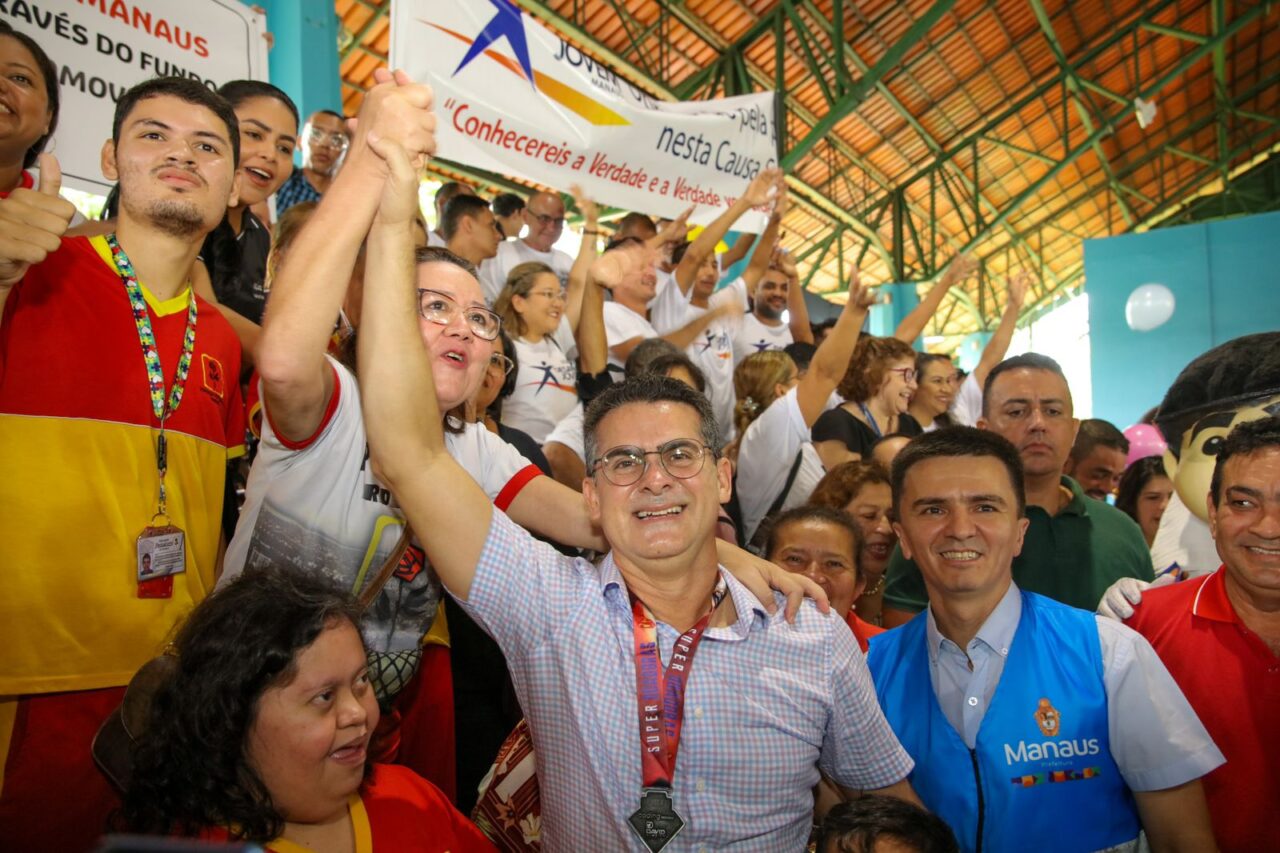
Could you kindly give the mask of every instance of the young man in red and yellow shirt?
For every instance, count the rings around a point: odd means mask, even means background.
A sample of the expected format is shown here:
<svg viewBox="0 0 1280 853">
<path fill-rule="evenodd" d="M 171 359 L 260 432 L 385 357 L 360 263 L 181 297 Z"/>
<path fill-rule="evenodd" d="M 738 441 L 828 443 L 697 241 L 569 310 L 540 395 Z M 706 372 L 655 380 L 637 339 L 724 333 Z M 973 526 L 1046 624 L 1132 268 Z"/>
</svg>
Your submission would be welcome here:
<svg viewBox="0 0 1280 853">
<path fill-rule="evenodd" d="M 17 190 L 0 204 L 0 468 L 0 544 L 7 588 L 0 598 L 0 644 L 6 651 L 0 669 L 0 836 L 17 849 L 86 849 L 99 834 L 115 798 L 90 759 L 91 739 L 139 665 L 160 652 L 173 626 L 214 586 L 226 459 L 242 451 L 244 423 L 239 386 L 240 352 L 235 334 L 216 309 L 193 294 L 187 277 L 205 236 L 224 216 L 237 169 L 239 130 L 230 105 L 195 81 L 159 77 L 131 89 L 118 102 L 111 140 L 104 145 L 102 163 L 106 178 L 120 182 L 121 203 L 117 229 L 111 237 L 59 239 L 74 211 L 57 194 L 60 173 L 53 157 L 42 157 L 40 189 Z M 155 528 L 178 527 L 186 540 L 169 545 L 164 569 Z M 152 554 L 146 579 L 139 568 L 144 551 Z"/>
</svg>

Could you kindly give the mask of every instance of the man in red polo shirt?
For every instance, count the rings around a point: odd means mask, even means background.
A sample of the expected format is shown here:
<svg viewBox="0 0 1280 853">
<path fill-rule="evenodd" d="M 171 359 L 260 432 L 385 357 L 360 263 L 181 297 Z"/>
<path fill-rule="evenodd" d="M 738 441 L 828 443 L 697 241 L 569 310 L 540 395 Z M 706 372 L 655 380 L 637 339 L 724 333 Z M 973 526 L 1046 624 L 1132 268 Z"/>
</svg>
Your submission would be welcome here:
<svg viewBox="0 0 1280 853">
<path fill-rule="evenodd" d="M 1202 779 L 1215 835 L 1222 852 L 1280 850 L 1280 823 L 1275 812 L 1280 800 L 1280 639 L 1280 416 L 1245 422 L 1232 431 L 1218 453 L 1208 497 L 1209 526 L 1223 565 L 1213 574 L 1146 592 L 1127 624 L 1149 639 L 1228 762 Z"/>
</svg>

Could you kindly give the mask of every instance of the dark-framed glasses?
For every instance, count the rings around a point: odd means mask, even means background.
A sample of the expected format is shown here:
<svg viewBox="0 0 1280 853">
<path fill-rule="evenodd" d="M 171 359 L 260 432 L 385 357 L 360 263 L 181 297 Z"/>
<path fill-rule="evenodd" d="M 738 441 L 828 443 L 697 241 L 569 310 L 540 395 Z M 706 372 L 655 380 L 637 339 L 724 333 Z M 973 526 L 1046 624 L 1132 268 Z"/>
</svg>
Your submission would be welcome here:
<svg viewBox="0 0 1280 853">
<path fill-rule="evenodd" d="M 509 375 L 515 367 L 513 360 L 501 353 L 494 353 L 491 355 L 489 363 L 490 367 L 496 367 L 501 369 L 504 375 Z"/>
<path fill-rule="evenodd" d="M 919 377 L 919 371 L 914 368 L 890 368 L 887 372 L 899 374 L 905 382 L 912 383 L 917 381 Z"/>
<path fill-rule="evenodd" d="M 418 310 L 421 317 L 435 324 L 448 326 L 461 311 L 473 335 L 481 339 L 491 341 L 498 337 L 501 327 L 501 318 L 496 313 L 479 306 L 461 307 L 450 295 L 431 289 L 418 289 L 419 304 Z"/>
<path fill-rule="evenodd" d="M 540 223 L 545 226 L 553 225 L 558 227 L 562 227 L 567 219 L 563 216 L 556 217 L 531 211 L 528 212 Z"/>
<path fill-rule="evenodd" d="M 655 450 L 647 451 L 635 446 L 619 446 L 606 451 L 593 464 L 593 470 L 599 470 L 611 484 L 618 486 L 627 486 L 638 482 L 647 472 L 649 464 L 648 457 L 657 456 L 662 469 L 671 476 L 678 479 L 690 479 L 701 471 L 708 456 L 717 457 L 714 449 L 693 439 L 676 439 L 665 443 Z"/>
</svg>

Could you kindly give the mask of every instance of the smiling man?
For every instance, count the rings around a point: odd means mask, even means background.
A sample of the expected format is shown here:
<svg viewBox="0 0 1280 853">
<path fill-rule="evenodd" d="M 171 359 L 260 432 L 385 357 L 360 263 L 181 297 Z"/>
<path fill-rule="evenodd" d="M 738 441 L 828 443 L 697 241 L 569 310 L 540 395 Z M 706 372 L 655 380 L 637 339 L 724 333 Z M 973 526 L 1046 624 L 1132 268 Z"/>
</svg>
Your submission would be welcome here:
<svg viewBox="0 0 1280 853">
<path fill-rule="evenodd" d="M 563 232 L 566 215 L 565 206 L 561 196 L 555 193 L 542 191 L 531 194 L 523 212 L 525 232 L 523 237 L 502 242 L 498 248 L 496 256 L 484 263 L 480 270 L 480 279 L 487 302 L 491 305 L 505 285 L 510 271 L 521 263 L 536 261 L 551 267 L 560 279 L 561 289 L 568 287 L 573 258 L 555 247 Z M 589 233 L 589 239 L 597 236 Z"/>
<path fill-rule="evenodd" d="M 585 420 L 587 471 L 582 500 L 611 549 L 600 567 L 564 556 L 518 527 L 493 505 L 446 449 L 431 371 L 402 356 L 417 344 L 410 265 L 387 258 L 383 274 L 370 280 L 365 294 L 363 363 L 372 371 L 362 390 L 372 461 L 416 529 L 450 531 L 423 544 L 443 583 L 502 648 L 537 747 L 543 843 L 546 850 L 802 850 L 809 836 L 819 769 L 849 795 L 872 789 L 914 799 L 903 779 L 911 766 L 878 711 L 862 657 L 841 620 L 802 604 L 794 626 L 768 611 L 718 565 L 714 535 L 721 502 L 729 497 L 730 464 L 717 454 L 718 431 L 707 399 L 676 380 L 648 374 L 611 387 L 593 401 Z M 380 235 L 370 246 L 371 259 L 398 253 L 407 261 L 408 241 L 404 233 Z"/>
<path fill-rule="evenodd" d="M 1223 564 L 1215 573 L 1146 593 L 1127 624 L 1150 640 L 1229 761 L 1206 777 L 1204 785 L 1217 842 L 1224 853 L 1280 849 L 1280 826 L 1275 817 L 1275 804 L 1280 801 L 1280 728 L 1272 723 L 1280 696 L 1280 418 L 1274 416 L 1240 424 L 1219 445 L 1207 499 L 1209 525 Z"/>
<path fill-rule="evenodd" d="M 1150 581 L 1153 575 L 1150 555 L 1139 527 L 1126 514 L 1102 502 L 1089 500 L 1076 482 L 1061 472 L 1074 442 L 1078 422 L 1073 416 L 1071 392 L 1059 365 L 1053 359 L 1032 352 L 1001 361 L 988 375 L 983 394 L 983 416 L 979 419 L 978 428 L 1000 434 L 1014 445 L 1019 454 L 1027 506 L 1028 527 L 1024 546 L 1012 562 L 1013 579 L 1023 588 L 1072 606 L 1092 610 L 1111 584 L 1124 576 Z M 925 588 L 918 568 L 899 548 L 887 569 L 885 625 L 898 625 L 926 606 Z"/>
<path fill-rule="evenodd" d="M 928 594 L 928 610 L 901 628 L 871 638 L 868 661 L 885 715 L 917 764 L 909 779 L 926 806 L 950 824 L 963 850 L 1101 851 L 1136 850 L 1139 830 L 1145 830 L 1153 851 L 1199 851 L 1215 849 L 1200 779 L 1224 760 L 1148 642 L 1111 620 L 1020 590 L 1012 577 L 1012 563 L 1023 547 L 1028 527 L 1020 452 L 1008 441 L 992 432 L 956 426 L 914 439 L 896 458 L 892 474 L 895 527 L 905 554 L 920 566 Z"/>
<path fill-rule="evenodd" d="M 0 837 L 13 849 L 86 850 L 100 833 L 115 798 L 90 759 L 90 742 L 135 670 L 163 646 L 173 627 L 214 584 L 227 457 L 242 452 L 244 428 L 239 386 L 240 348 L 232 329 L 215 307 L 196 297 L 187 279 L 204 237 L 225 216 L 240 154 L 238 122 L 228 103 L 196 81 L 157 77 L 128 90 L 117 103 L 111 139 L 102 146 L 102 171 L 120 186 L 119 218 L 114 235 L 61 239 L 74 208 L 57 197 L 57 160 L 44 154 L 39 190 L 19 190 L 0 202 L 0 401 L 0 529 L 7 590 L 0 598 L 0 741 L 8 751 L 0 800 Z M 142 554 L 151 554 L 150 574 L 142 576 Z"/>
</svg>

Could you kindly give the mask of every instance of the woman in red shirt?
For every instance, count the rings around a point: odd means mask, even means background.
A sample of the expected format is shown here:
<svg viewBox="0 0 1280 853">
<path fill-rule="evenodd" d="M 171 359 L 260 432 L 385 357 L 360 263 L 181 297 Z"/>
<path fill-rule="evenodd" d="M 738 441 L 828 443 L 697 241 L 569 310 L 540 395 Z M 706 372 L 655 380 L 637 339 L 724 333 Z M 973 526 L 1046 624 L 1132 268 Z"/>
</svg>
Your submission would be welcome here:
<svg viewBox="0 0 1280 853">
<path fill-rule="evenodd" d="M 380 713 L 369 678 L 366 651 L 357 625 L 361 614 L 353 599 L 316 576 L 272 568 L 252 569 L 206 599 L 192 613 L 174 642 L 174 669 L 151 700 L 148 725 L 134 753 L 131 781 L 125 795 L 121 821 L 133 832 L 253 841 L 279 853 L 302 851 L 493 851 L 492 845 L 438 790 L 406 767 L 369 763 L 369 743 Z"/>
</svg>

